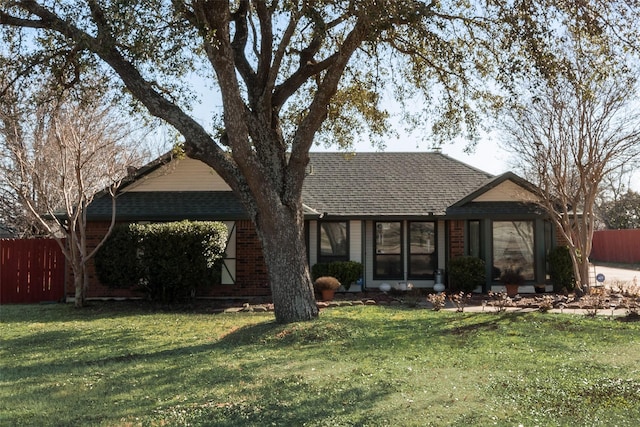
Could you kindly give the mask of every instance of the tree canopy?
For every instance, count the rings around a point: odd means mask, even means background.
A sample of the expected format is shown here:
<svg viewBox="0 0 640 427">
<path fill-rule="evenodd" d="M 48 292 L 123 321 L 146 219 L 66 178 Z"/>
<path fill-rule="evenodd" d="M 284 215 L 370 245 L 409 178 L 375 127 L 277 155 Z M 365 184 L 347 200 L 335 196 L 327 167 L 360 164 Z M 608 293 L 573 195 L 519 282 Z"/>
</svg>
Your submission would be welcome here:
<svg viewBox="0 0 640 427">
<path fill-rule="evenodd" d="M 258 232 L 268 266 L 277 319 L 283 322 L 313 318 L 317 315 L 304 249 L 301 191 L 309 150 L 316 139 L 345 144 L 367 132 L 373 139 L 383 140 L 388 131 L 389 108 L 380 102 L 386 94 L 397 100 L 408 126 L 425 126 L 443 142 L 462 133 L 472 139 L 479 131 L 483 110 L 504 102 L 494 89 L 512 87 L 515 77 L 535 70 L 543 76 L 551 76 L 566 64 L 555 50 L 555 40 L 570 31 L 581 31 L 597 39 L 602 47 L 620 46 L 630 54 L 639 52 L 636 28 L 640 11 L 636 0 L 560 1 L 489 0 L 484 2 L 396 0 L 287 0 L 277 1 L 163 0 L 5 1 L 0 8 L 0 22 L 5 55 L 0 66 L 18 68 L 17 75 L 26 78 L 46 72 L 55 74 L 61 86 L 81 84 L 84 69 L 100 69 L 112 88 L 121 88 L 112 93 L 166 121 L 183 136 L 185 153 L 210 165 L 239 196 Z M 202 124 L 188 112 L 194 89 L 188 85 L 193 74 L 201 76 L 219 91 L 222 101 L 219 121 Z"/>
</svg>

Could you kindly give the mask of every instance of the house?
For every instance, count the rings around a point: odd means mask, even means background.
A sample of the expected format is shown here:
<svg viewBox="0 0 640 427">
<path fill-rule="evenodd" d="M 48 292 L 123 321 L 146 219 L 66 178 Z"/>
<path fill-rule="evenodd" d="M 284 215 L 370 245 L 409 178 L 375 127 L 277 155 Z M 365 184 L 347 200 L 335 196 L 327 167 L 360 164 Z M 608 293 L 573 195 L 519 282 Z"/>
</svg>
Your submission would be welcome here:
<svg viewBox="0 0 640 427">
<path fill-rule="evenodd" d="M 362 288 L 375 290 L 385 283 L 395 286 L 410 283 L 415 287 L 430 288 L 435 284 L 436 274 L 446 270 L 448 259 L 463 255 L 474 255 L 486 260 L 486 282 L 482 290 L 486 291 L 499 286 L 496 275 L 507 266 L 521 268 L 527 282 L 520 292 L 534 291 L 532 285 L 547 283 L 546 253 L 555 243 L 554 228 L 534 202 L 536 190 L 534 186 L 513 173 L 493 176 L 438 152 L 393 153 L 389 152 L 344 154 L 312 152 L 303 189 L 308 264 L 341 260 L 353 260 L 364 264 Z M 116 217 L 119 222 L 142 222 L 188 220 L 217 220 L 227 224 L 229 235 L 220 286 L 215 287 L 208 296 L 268 296 L 270 292 L 261 247 L 254 229 L 239 200 L 224 181 L 208 166 L 197 160 L 165 156 L 138 171 L 118 192 Z M 97 240 L 107 228 L 111 215 L 111 204 L 108 196 L 94 199 L 88 210 L 90 233 Z M 123 291 L 104 288 L 93 277 L 88 296 L 120 296 Z"/>
</svg>

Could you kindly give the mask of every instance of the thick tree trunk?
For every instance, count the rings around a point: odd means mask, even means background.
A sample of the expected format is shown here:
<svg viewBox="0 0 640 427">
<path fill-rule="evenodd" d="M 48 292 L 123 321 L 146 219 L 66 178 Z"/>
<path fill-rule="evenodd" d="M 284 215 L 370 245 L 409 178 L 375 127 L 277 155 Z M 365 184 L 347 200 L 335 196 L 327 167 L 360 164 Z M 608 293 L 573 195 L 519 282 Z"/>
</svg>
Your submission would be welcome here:
<svg viewBox="0 0 640 427">
<path fill-rule="evenodd" d="M 305 245 L 302 220 L 298 220 L 285 209 L 277 213 L 272 212 L 268 219 L 261 215 L 262 220 L 256 224 L 263 248 L 263 252 L 267 267 L 275 312 L 275 318 L 278 323 L 287 323 L 311 320 L 318 317 L 318 310 L 310 277 Z"/>
</svg>

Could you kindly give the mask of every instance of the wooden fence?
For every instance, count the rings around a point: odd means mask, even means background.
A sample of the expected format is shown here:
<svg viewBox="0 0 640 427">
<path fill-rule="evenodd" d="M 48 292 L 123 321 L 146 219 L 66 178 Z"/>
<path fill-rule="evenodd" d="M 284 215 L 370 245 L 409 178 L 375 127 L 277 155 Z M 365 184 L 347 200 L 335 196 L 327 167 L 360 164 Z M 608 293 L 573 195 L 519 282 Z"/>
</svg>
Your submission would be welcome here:
<svg viewBox="0 0 640 427">
<path fill-rule="evenodd" d="M 628 229 L 624 230 L 603 230 L 594 232 L 592 252 L 589 259 L 596 261 L 630 263 L 640 263 L 640 229 Z"/>
<path fill-rule="evenodd" d="M 52 239 L 1 239 L 0 244 L 0 304 L 15 303 L 37 303 L 45 301 L 58 301 L 64 297 L 65 274 L 65 259 L 57 243 Z"/>
</svg>

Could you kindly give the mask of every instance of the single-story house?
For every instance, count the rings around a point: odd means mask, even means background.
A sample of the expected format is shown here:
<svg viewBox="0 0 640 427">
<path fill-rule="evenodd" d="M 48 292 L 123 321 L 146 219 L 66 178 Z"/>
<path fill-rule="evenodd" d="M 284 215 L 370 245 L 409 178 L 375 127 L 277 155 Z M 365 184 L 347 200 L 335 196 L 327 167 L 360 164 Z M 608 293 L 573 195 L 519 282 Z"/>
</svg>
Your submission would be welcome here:
<svg viewBox="0 0 640 427">
<path fill-rule="evenodd" d="M 512 173 L 493 176 L 439 152 L 396 153 L 392 152 L 343 153 L 311 152 L 303 192 L 308 264 L 341 260 L 354 260 L 365 265 L 360 287 L 374 291 L 387 282 L 392 286 L 410 283 L 415 287 L 430 289 L 443 271 L 445 280 L 448 260 L 461 255 L 474 255 L 486 260 L 486 281 L 482 291 L 500 288 L 495 272 L 508 267 L 521 268 L 527 282 L 520 292 L 533 292 L 533 285 L 548 283 L 546 254 L 556 241 L 555 229 L 535 203 L 535 186 Z M 255 231 L 238 198 L 215 172 L 202 162 L 188 158 L 173 158 L 167 155 L 142 168 L 118 191 L 116 211 L 117 222 L 147 222 L 188 220 L 213 220 L 225 222 L 229 232 L 221 282 L 208 296 L 266 296 L 270 294 L 266 267 Z M 111 203 L 108 196 L 94 199 L 88 210 L 90 232 L 95 242 L 105 231 L 111 217 Z M 92 278 L 88 297 L 121 296 L 124 291 L 106 288 Z"/>
</svg>

